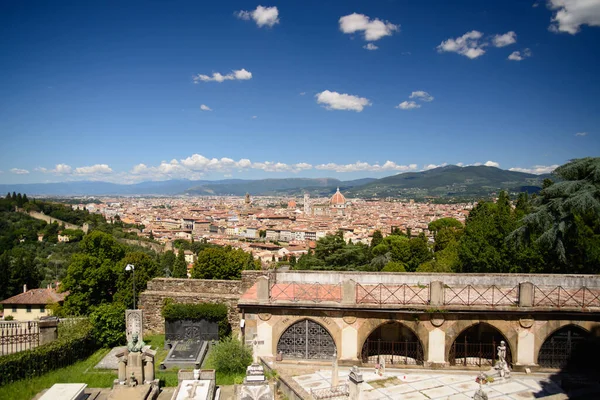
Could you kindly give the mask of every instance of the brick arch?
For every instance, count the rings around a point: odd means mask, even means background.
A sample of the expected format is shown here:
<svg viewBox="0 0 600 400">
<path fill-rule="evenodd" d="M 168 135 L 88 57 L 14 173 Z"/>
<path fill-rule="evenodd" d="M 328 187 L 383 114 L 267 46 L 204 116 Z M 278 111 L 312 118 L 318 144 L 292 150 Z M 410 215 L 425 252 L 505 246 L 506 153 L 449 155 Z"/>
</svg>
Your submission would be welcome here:
<svg viewBox="0 0 600 400">
<path fill-rule="evenodd" d="M 500 325 L 498 322 L 502 322 L 504 321 L 486 320 L 456 320 L 456 322 L 450 327 L 451 329 L 446 330 L 445 349 L 445 361 L 449 363 L 450 357 L 450 350 L 455 340 L 466 330 L 478 324 L 486 324 L 494 328 L 505 338 L 511 354 L 513 358 L 512 362 L 515 363 L 517 355 L 517 342 L 518 334 L 513 328 L 508 332 L 505 331 L 505 326 Z"/>
<path fill-rule="evenodd" d="M 600 323 L 589 321 L 576 321 L 554 320 L 550 320 L 545 324 L 535 333 L 534 354 L 534 360 L 537 365 L 540 350 L 542 346 L 554 333 L 563 328 L 569 326 L 574 326 L 582 329 L 589 334 L 595 326 L 600 328 Z"/>
<path fill-rule="evenodd" d="M 279 322 L 274 325 L 272 329 L 272 354 L 277 355 L 277 346 L 281 337 L 286 330 L 293 325 L 304 320 L 308 320 L 316 323 L 323 327 L 330 335 L 333 339 L 336 349 L 338 360 L 341 356 L 342 341 L 341 338 L 341 330 L 337 324 L 330 318 L 330 324 L 324 323 L 317 318 L 310 316 L 297 316 L 291 317 L 291 321 L 285 323 Z"/>
<path fill-rule="evenodd" d="M 400 319 L 380 319 L 370 318 L 368 319 L 364 319 L 357 333 L 357 337 L 358 341 L 357 346 L 358 354 L 356 355 L 357 359 L 361 359 L 361 352 L 364 344 L 370 335 L 372 333 L 381 326 L 388 323 L 400 323 L 412 331 L 420 342 L 423 348 L 424 359 L 427 360 L 428 356 L 429 335 L 428 331 L 425 327 L 423 321 L 417 320 L 412 321 Z"/>
</svg>

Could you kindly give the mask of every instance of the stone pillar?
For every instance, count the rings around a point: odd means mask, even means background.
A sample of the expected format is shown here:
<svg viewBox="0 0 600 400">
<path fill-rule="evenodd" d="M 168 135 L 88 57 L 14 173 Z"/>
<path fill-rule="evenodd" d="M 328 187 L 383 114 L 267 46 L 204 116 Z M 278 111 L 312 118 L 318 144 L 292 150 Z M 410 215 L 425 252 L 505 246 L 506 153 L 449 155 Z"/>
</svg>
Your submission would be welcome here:
<svg viewBox="0 0 600 400">
<path fill-rule="evenodd" d="M 340 353 L 342 360 L 348 360 L 357 361 L 358 351 L 358 333 L 355 327 L 351 326 L 346 326 L 342 331 L 341 349 L 337 349 Z"/>
<path fill-rule="evenodd" d="M 519 321 L 520 327 L 517 328 L 518 332 L 517 341 L 517 352 L 516 365 L 521 366 L 535 366 L 535 335 L 532 329 L 535 322 L 533 318 L 521 318 Z"/>
<path fill-rule="evenodd" d="M 38 322 L 39 334 L 39 345 L 50 343 L 58 338 L 58 319 L 55 318 L 47 320 L 42 320 Z"/>
<path fill-rule="evenodd" d="M 429 332 L 428 357 L 427 362 L 434 364 L 445 364 L 446 360 L 445 359 L 445 333 L 441 328 L 436 328 Z"/>
<path fill-rule="evenodd" d="M 274 357 L 274 352 L 277 352 L 273 348 L 275 344 L 273 343 L 275 339 L 272 336 L 272 327 L 268 321 L 257 320 L 257 339 L 263 341 L 263 344 L 257 345 L 256 352 L 258 356 L 270 357 Z"/>
<path fill-rule="evenodd" d="M 124 384 L 126 383 L 127 376 L 126 375 L 126 361 L 127 357 L 126 352 L 121 353 L 117 354 L 118 360 L 118 379 L 119 383 Z"/>
<path fill-rule="evenodd" d="M 150 350 L 152 349 L 148 349 L 143 353 L 144 369 L 144 378 L 145 382 L 143 383 L 148 383 L 152 382 L 155 378 L 154 362 L 156 351 Z"/>
<path fill-rule="evenodd" d="M 359 400 L 360 398 L 363 380 L 362 374 L 357 366 L 353 366 L 350 372 L 349 377 L 349 400 Z"/>
<path fill-rule="evenodd" d="M 532 282 L 523 282 L 519 284 L 519 307 L 533 307 L 533 298 L 534 288 Z"/>
<path fill-rule="evenodd" d="M 444 292 L 444 283 L 440 281 L 432 281 L 430 284 L 430 306 L 443 306 L 445 301 Z"/>
<path fill-rule="evenodd" d="M 257 300 L 260 302 L 268 302 L 270 298 L 269 287 L 269 278 L 265 276 L 262 276 L 257 279 Z"/>
<path fill-rule="evenodd" d="M 342 284 L 342 304 L 356 304 L 356 282 L 352 280 L 345 280 Z"/>
</svg>

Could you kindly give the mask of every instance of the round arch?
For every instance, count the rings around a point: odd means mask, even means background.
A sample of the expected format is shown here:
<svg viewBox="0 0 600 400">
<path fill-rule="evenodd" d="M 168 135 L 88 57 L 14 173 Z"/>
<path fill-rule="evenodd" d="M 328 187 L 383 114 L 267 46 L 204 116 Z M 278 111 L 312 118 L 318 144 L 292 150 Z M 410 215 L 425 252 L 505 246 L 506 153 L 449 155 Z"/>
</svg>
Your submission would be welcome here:
<svg viewBox="0 0 600 400">
<path fill-rule="evenodd" d="M 276 344 L 276 355 L 281 353 L 284 358 L 307 359 L 332 359 L 335 355 L 339 354 L 334 336 L 329 329 L 319 322 L 311 318 L 299 318 L 284 328 L 278 336 Z"/>
<path fill-rule="evenodd" d="M 536 362 L 541 368 L 584 368 L 583 357 L 582 350 L 591 334 L 588 330 L 574 323 L 564 324 L 547 335 L 545 339 L 541 344 L 537 353 Z"/>
<path fill-rule="evenodd" d="M 497 359 L 497 348 L 503 340 L 507 346 L 506 359 L 510 365 L 512 362 L 512 354 L 515 354 L 516 346 L 515 338 L 508 336 L 502 331 L 501 327 L 490 321 L 474 321 L 457 321 L 453 328 L 454 335 L 446 335 L 446 358 L 450 365 L 476 366 L 493 365 Z"/>
<path fill-rule="evenodd" d="M 381 323 L 372 329 L 363 341 L 361 348 L 361 361 L 364 363 L 380 363 L 383 359 L 387 365 L 393 364 L 422 365 L 424 361 L 424 350 L 423 345 L 416 332 L 410 327 L 402 321 L 393 320 L 389 320 Z"/>
</svg>

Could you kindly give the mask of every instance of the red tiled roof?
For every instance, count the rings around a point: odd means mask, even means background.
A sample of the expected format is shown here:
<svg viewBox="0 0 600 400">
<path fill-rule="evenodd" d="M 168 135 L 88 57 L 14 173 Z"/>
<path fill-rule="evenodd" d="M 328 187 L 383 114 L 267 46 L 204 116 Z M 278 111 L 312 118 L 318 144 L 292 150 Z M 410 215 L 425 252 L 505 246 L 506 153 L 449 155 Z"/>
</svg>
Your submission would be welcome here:
<svg viewBox="0 0 600 400">
<path fill-rule="evenodd" d="M 50 304 L 63 301 L 68 294 L 68 292 L 62 293 L 58 293 L 53 289 L 32 289 L 25 292 L 4 300 L 0 302 L 2 304 Z"/>
</svg>

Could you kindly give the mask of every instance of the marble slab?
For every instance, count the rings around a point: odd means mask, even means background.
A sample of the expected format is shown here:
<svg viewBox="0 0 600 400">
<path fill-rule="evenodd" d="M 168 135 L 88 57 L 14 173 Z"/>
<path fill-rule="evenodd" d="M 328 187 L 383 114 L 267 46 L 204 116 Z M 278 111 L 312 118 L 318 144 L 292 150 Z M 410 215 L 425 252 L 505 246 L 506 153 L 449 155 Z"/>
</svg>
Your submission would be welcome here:
<svg viewBox="0 0 600 400">
<path fill-rule="evenodd" d="M 52 386 L 48 391 L 41 396 L 39 400 L 81 400 L 87 398 L 84 392 L 88 384 L 72 383 L 65 384 L 63 383 L 57 383 Z"/>
</svg>

